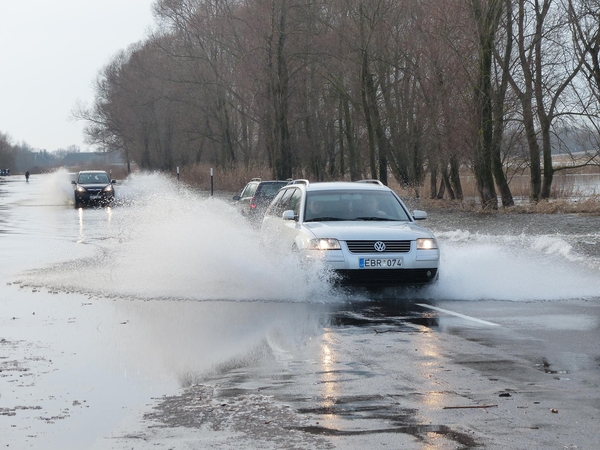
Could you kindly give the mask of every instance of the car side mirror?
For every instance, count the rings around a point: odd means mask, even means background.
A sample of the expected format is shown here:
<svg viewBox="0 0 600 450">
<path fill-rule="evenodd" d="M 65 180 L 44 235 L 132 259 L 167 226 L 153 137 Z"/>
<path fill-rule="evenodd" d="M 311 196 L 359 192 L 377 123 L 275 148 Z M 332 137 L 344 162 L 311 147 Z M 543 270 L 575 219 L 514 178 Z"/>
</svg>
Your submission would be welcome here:
<svg viewBox="0 0 600 450">
<path fill-rule="evenodd" d="M 77 184 L 76 181 L 72 180 L 71 183 L 72 185 L 76 185 Z"/>
<path fill-rule="evenodd" d="M 235 201 L 239 201 L 241 197 L 239 196 L 241 195 L 235 195 L 234 197 L 233 195 L 233 200 Z"/>
<path fill-rule="evenodd" d="M 283 212 L 282 217 L 283 220 L 295 220 L 296 218 L 296 216 L 293 210 L 287 210 Z"/>
<path fill-rule="evenodd" d="M 418 210 L 414 210 L 413 213 L 413 219 L 416 220 L 423 220 L 427 219 L 427 213 L 424 211 Z"/>
<path fill-rule="evenodd" d="M 116 184 L 117 182 L 117 180 L 113 179 L 112 181 L 111 179 L 111 184 Z"/>
</svg>

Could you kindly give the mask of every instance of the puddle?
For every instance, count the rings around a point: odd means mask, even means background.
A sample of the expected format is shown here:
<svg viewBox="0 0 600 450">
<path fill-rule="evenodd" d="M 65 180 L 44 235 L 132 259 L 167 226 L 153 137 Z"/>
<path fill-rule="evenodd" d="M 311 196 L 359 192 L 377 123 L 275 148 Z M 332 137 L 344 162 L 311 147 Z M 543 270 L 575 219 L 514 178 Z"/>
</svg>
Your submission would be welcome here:
<svg viewBox="0 0 600 450">
<path fill-rule="evenodd" d="M 367 430 L 340 430 L 317 426 L 302 427 L 300 430 L 311 434 L 327 436 L 352 436 L 369 435 L 387 433 L 399 433 L 406 434 L 420 438 L 428 433 L 432 433 L 444 436 L 468 448 L 479 447 L 478 443 L 471 437 L 463 433 L 458 432 L 445 425 L 412 425 L 408 426 L 403 426 L 379 429 Z"/>
<path fill-rule="evenodd" d="M 547 330 L 566 331 L 571 330 L 576 331 L 592 330 L 598 327 L 598 318 L 584 315 L 561 315 L 547 314 L 543 315 L 520 317 L 512 317 L 507 319 L 508 323 L 513 323 L 521 327 L 533 328 Z"/>
<path fill-rule="evenodd" d="M 569 373 L 569 371 L 565 370 L 559 370 L 554 368 L 553 369 L 551 364 L 549 363 L 547 359 L 543 358 L 542 363 L 536 364 L 536 368 L 537 368 L 547 374 L 560 375 L 564 375 Z M 556 377 L 556 379 L 561 379 L 561 377 Z"/>
<path fill-rule="evenodd" d="M 383 326 L 393 327 L 394 331 L 415 332 L 415 326 L 419 327 L 436 328 L 439 326 L 439 318 L 434 314 L 428 311 L 425 311 L 414 302 L 403 299 L 378 299 L 368 302 L 353 302 L 345 304 L 336 311 L 332 311 L 331 318 L 331 325 L 341 327 L 356 327 L 361 328 Z M 390 332 L 389 328 L 386 332 Z"/>
</svg>

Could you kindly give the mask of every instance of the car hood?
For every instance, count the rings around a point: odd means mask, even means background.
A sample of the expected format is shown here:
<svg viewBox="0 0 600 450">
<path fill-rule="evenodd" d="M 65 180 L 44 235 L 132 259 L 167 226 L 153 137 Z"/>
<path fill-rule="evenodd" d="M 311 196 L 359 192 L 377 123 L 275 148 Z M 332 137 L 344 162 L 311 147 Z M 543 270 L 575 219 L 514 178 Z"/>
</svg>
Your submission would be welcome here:
<svg viewBox="0 0 600 450">
<path fill-rule="evenodd" d="M 304 226 L 314 234 L 316 238 L 336 238 L 343 241 L 352 240 L 413 240 L 420 237 L 433 237 L 432 233 L 426 229 L 414 223 L 408 222 L 366 221 L 351 221 L 337 222 L 313 222 L 305 223 Z"/>
<path fill-rule="evenodd" d="M 78 184 L 78 186 L 80 186 L 86 189 L 96 190 L 97 189 L 101 190 L 108 186 L 110 183 L 108 184 L 104 183 L 96 184 L 98 183 L 94 184 Z"/>
</svg>

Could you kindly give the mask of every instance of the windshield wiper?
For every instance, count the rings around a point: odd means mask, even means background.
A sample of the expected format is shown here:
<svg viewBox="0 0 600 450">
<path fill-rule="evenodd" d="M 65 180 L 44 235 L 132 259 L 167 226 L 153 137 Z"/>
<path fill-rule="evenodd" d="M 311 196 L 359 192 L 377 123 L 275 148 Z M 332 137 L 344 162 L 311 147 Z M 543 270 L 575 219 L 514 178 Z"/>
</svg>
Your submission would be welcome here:
<svg viewBox="0 0 600 450">
<path fill-rule="evenodd" d="M 345 219 L 344 219 L 336 217 L 324 216 L 326 217 L 318 217 L 306 220 L 304 221 L 307 222 L 312 222 L 331 221 L 338 221 L 347 220 Z"/>
<path fill-rule="evenodd" d="M 353 220 L 375 221 L 398 221 L 398 219 L 388 218 L 382 217 L 366 216 L 364 217 L 357 217 Z"/>
</svg>

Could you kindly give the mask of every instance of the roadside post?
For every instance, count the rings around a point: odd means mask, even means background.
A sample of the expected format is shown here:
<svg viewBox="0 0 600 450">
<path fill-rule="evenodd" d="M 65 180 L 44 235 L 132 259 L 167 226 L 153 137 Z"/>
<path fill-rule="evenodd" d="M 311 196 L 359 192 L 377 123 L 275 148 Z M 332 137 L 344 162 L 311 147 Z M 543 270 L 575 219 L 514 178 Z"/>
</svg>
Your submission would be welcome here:
<svg viewBox="0 0 600 450">
<path fill-rule="evenodd" d="M 179 166 L 176 167 L 177 175 L 177 179 L 179 182 L 180 177 L 180 173 Z"/>
<path fill-rule="evenodd" d="M 213 168 L 211 168 L 210 171 L 210 187 L 211 197 L 213 196 L 214 188 L 214 179 Z"/>
</svg>

